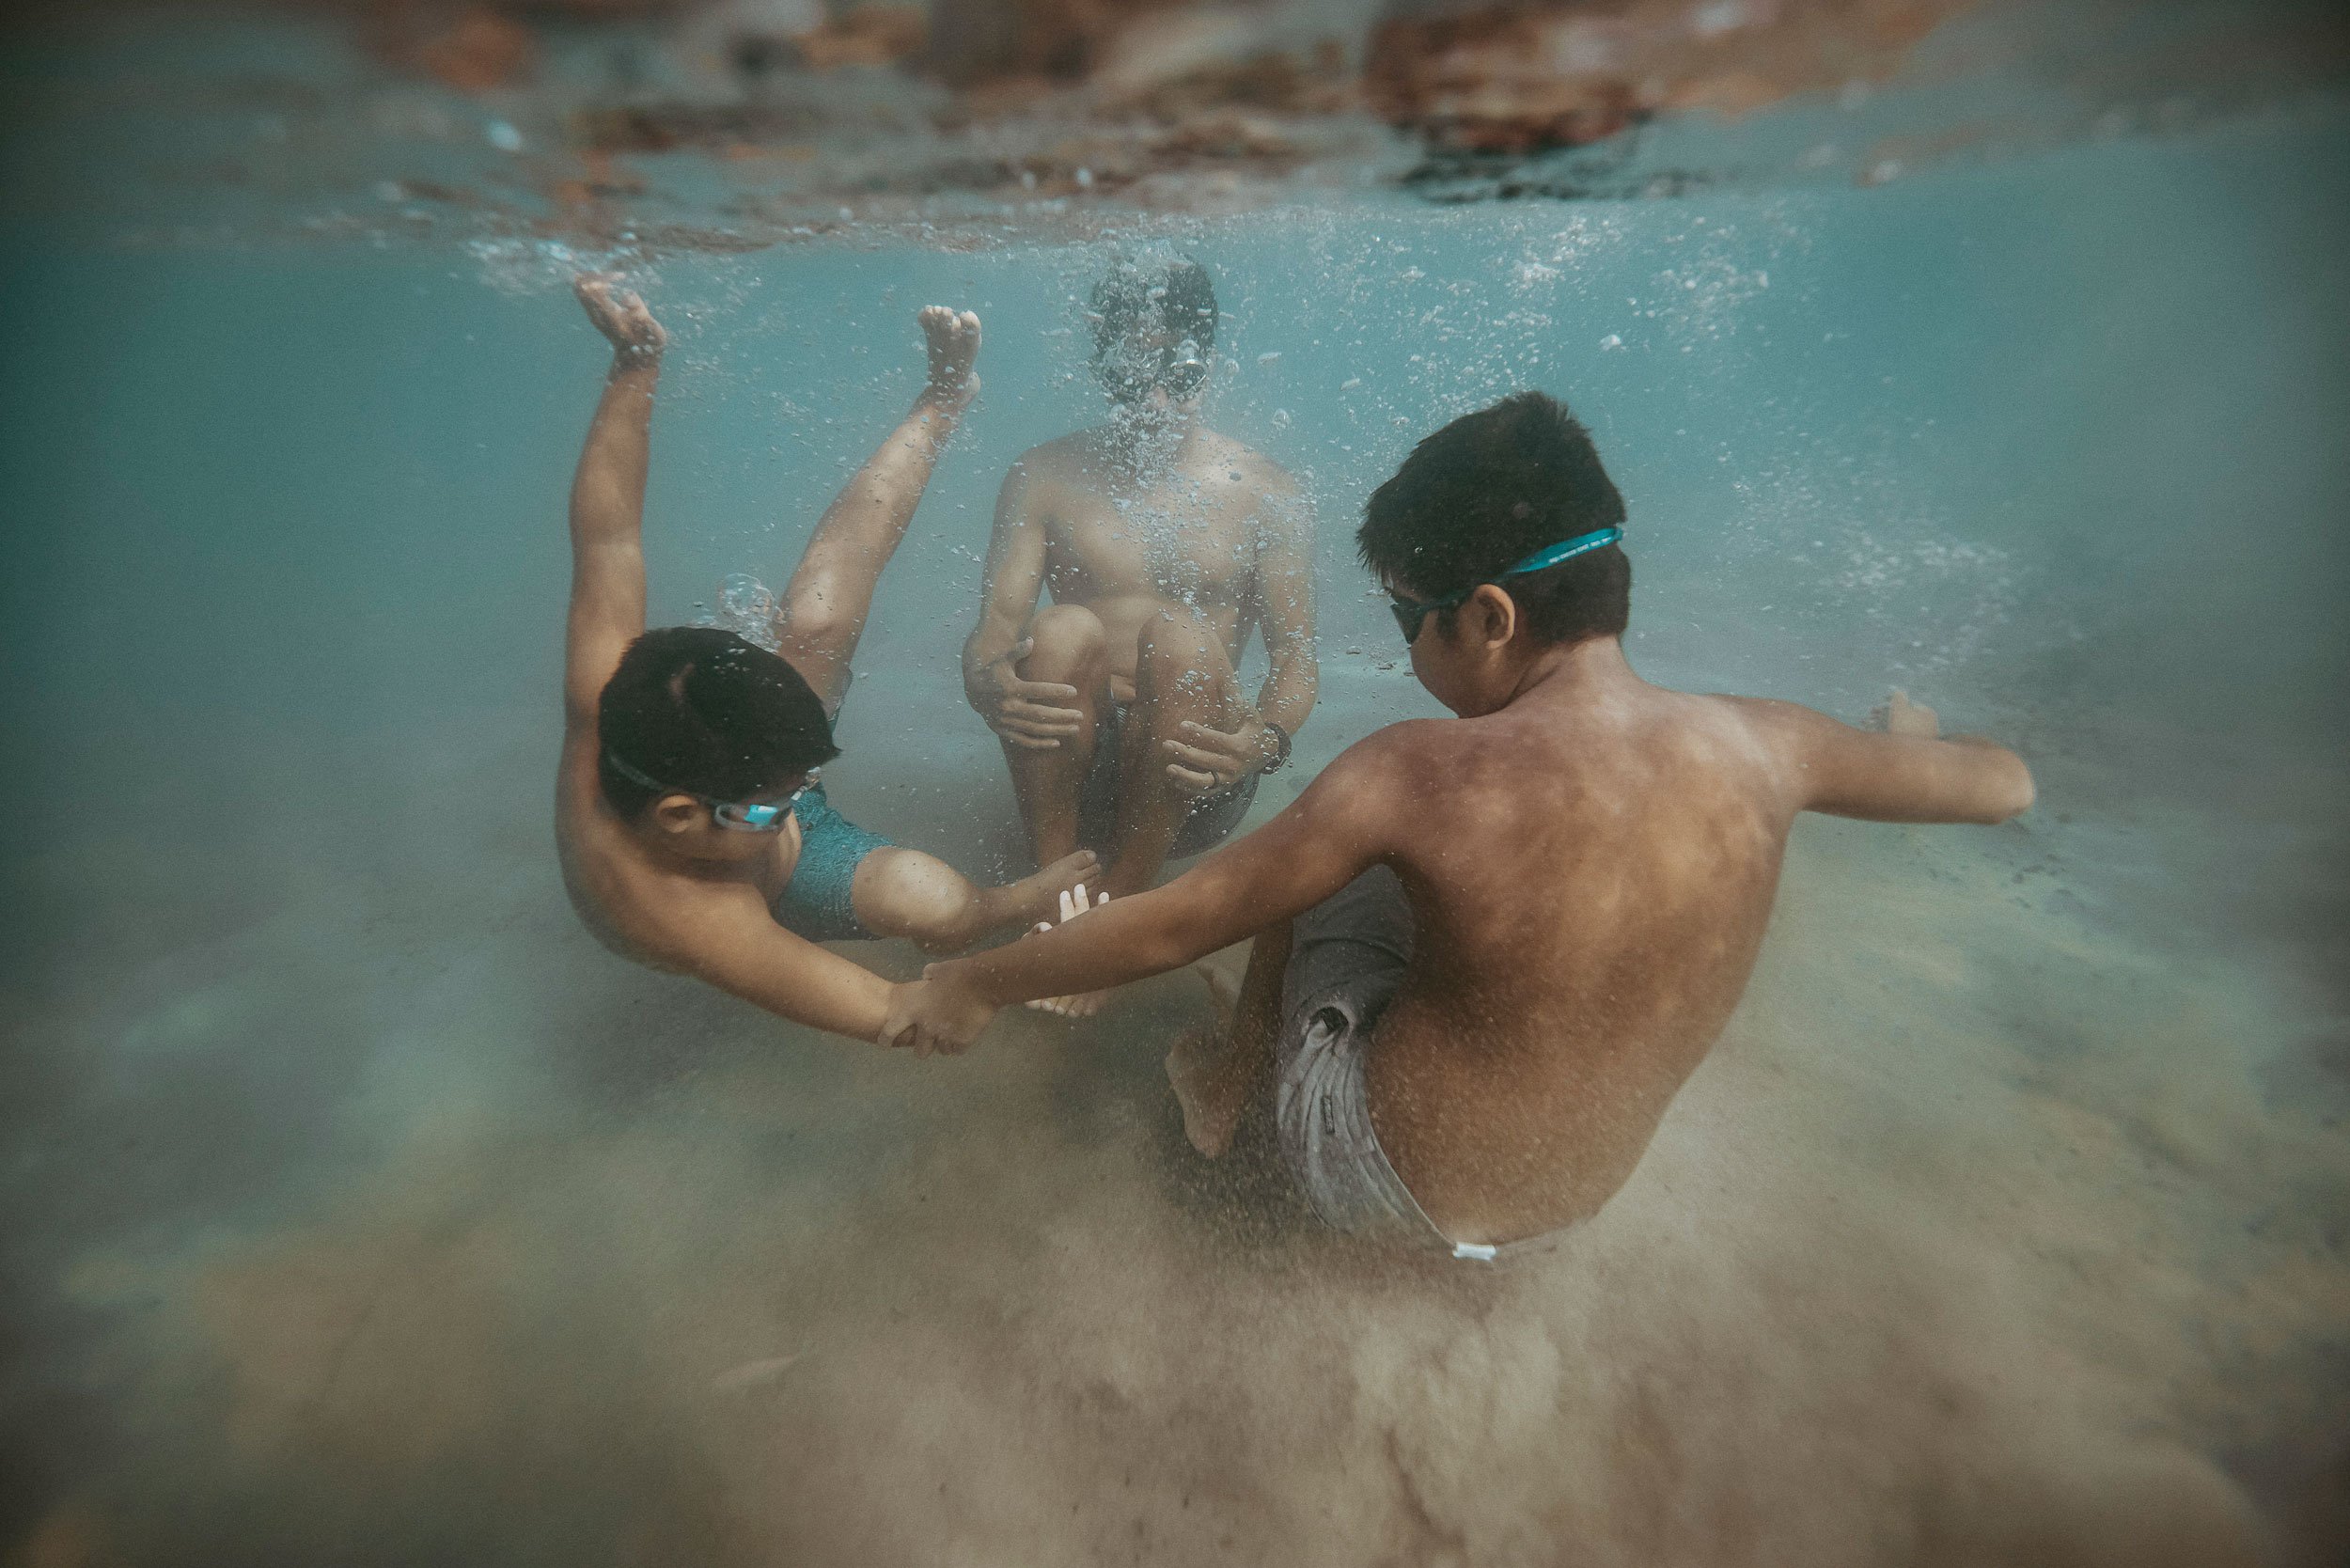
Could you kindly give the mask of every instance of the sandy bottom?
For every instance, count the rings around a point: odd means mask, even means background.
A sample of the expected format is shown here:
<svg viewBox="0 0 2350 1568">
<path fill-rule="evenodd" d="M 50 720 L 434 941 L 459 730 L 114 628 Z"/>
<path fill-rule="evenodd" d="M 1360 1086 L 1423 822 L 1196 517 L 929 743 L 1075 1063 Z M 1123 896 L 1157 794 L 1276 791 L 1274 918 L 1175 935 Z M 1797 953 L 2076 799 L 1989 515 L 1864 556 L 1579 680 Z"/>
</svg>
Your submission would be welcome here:
<svg viewBox="0 0 2350 1568">
<path fill-rule="evenodd" d="M 2112 912 L 2170 873 L 2083 831 L 2055 858 L 2046 821 L 1978 834 L 1807 823 L 1751 996 L 1622 1194 L 1555 1253 L 1501 1268 L 1378 1259 L 1316 1231 L 1271 1168 L 1261 1112 L 1217 1166 L 1190 1154 L 1157 1064 L 1168 1034 L 1204 1009 L 1195 982 L 1168 977 L 1087 1026 L 1010 1013 L 979 1055 L 934 1063 L 824 1043 L 600 952 L 569 918 L 534 823 L 385 861 L 360 905 L 325 881 L 138 972 L 71 1026 L 59 1000 L 24 1032 L 86 1061 L 46 1153 L 64 1211 L 10 1385 L 20 1482 L 4 1560 L 35 1568 L 159 1563 L 1495 1564 L 2333 1563 L 2350 1543 L 2350 1235 L 2344 1080 L 2307 1065 L 2322 1005 L 2237 955 L 2124 935 Z"/>
</svg>

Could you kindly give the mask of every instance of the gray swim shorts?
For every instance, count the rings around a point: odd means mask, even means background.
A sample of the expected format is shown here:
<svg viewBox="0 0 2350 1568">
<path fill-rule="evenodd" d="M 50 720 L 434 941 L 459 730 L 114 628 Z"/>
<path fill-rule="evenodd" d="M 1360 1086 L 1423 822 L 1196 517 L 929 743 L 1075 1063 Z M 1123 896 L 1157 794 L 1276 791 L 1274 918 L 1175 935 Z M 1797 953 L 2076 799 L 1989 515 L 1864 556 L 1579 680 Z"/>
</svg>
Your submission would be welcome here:
<svg viewBox="0 0 2350 1568">
<path fill-rule="evenodd" d="M 1281 999 L 1282 1025 L 1276 1045 L 1277 1133 L 1284 1159 L 1319 1218 L 1340 1231 L 1397 1246 L 1441 1249 L 1462 1258 L 1487 1261 L 1553 1239 L 1543 1236 L 1496 1247 L 1454 1243 L 1445 1237 L 1410 1193 L 1380 1147 L 1369 1110 L 1365 1067 L 1375 1026 L 1403 980 L 1413 949 L 1415 919 L 1398 876 L 1386 867 L 1375 867 L 1295 920 Z"/>
</svg>

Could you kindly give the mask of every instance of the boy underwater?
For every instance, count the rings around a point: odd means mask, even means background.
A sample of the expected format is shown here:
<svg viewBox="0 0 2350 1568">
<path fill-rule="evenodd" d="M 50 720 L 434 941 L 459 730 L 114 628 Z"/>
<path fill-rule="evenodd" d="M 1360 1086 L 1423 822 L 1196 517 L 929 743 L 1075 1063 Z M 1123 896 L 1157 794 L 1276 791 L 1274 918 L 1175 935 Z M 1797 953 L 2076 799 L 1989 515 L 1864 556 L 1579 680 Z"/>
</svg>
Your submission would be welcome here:
<svg viewBox="0 0 2350 1568">
<path fill-rule="evenodd" d="M 582 920 L 612 949 L 655 967 L 684 972 L 793 1021 L 870 1042 L 885 1018 L 891 982 L 816 944 L 840 938 L 903 935 L 932 950 L 954 950 L 1004 925 L 1033 921 L 1095 868 L 1090 855 L 1073 855 L 1010 886 L 979 889 L 938 859 L 897 846 L 847 822 L 827 803 L 817 769 L 838 754 L 831 733 L 880 573 L 901 541 L 942 448 L 978 388 L 979 319 L 933 306 L 920 312 L 930 373 L 910 412 L 840 492 L 819 522 L 783 596 L 773 627 L 779 653 L 713 626 L 645 630 L 646 583 L 640 536 L 652 406 L 666 335 L 638 297 L 585 276 L 574 287 L 588 316 L 615 349 L 609 375 L 576 470 L 571 503 L 573 569 L 568 624 L 556 833 L 567 887 Z"/>
<path fill-rule="evenodd" d="M 1267 457 L 1205 425 L 1203 415 L 1219 318 L 1208 272 L 1187 258 L 1115 265 L 1092 292 L 1093 368 L 1112 405 L 1107 421 L 1031 448 L 1012 465 L 1000 491 L 979 621 L 964 650 L 965 696 L 1000 740 L 1039 865 L 1084 845 L 1104 855 L 1108 893 L 1136 892 L 1157 881 L 1167 858 L 1197 855 L 1228 839 L 1250 808 L 1261 774 L 1280 768 L 1316 700 L 1310 505 L 1291 477 Z M 1262 635 L 1268 670 L 1252 701 L 1236 672 L 1252 631 Z M 1092 1012 L 1099 997 L 1070 997 L 1056 1011 Z"/>
<path fill-rule="evenodd" d="M 1934 738 L 1932 713 L 1897 698 L 1888 732 L 1861 731 L 1791 702 L 1677 693 L 1641 681 L 1624 658 L 1631 566 L 1620 543 L 1625 510 L 1584 429 L 1549 397 L 1524 392 L 1428 436 L 1367 504 L 1358 552 L 1387 589 L 1418 681 L 1458 718 L 1395 723 L 1348 748 L 1277 817 L 1167 883 L 997 950 L 938 965 L 894 997 L 883 1043 L 963 1050 L 1004 1004 L 1164 973 L 1254 934 L 1255 946 L 1229 1032 L 1178 1043 L 1167 1063 L 1194 1143 L 1221 1153 L 1247 1098 L 1271 1080 L 1282 1157 L 1322 1219 L 1345 1231 L 1481 1259 L 1592 1215 L 1627 1181 L 1676 1092 L 1716 1040 L 1742 993 L 1762 943 L 1793 818 L 1805 809 L 1879 821 L 1998 823 L 2029 808 L 2034 784 L 2018 757 L 1987 740 Z"/>
</svg>

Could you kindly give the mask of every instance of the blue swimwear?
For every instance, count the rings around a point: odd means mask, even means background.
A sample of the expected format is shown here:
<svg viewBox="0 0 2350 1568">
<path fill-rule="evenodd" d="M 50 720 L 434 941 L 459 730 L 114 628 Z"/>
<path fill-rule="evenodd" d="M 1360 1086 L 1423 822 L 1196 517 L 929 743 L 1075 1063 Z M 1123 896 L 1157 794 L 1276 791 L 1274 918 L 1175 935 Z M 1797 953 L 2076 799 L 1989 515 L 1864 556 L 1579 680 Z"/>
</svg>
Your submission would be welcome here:
<svg viewBox="0 0 2350 1568">
<path fill-rule="evenodd" d="M 779 925 L 811 941 L 874 938 L 854 914 L 852 895 L 854 873 L 864 858 L 879 848 L 889 847 L 889 840 L 850 823 L 831 807 L 821 783 L 802 793 L 792 808 L 802 834 L 802 847 L 792 878 L 771 910 Z"/>
</svg>

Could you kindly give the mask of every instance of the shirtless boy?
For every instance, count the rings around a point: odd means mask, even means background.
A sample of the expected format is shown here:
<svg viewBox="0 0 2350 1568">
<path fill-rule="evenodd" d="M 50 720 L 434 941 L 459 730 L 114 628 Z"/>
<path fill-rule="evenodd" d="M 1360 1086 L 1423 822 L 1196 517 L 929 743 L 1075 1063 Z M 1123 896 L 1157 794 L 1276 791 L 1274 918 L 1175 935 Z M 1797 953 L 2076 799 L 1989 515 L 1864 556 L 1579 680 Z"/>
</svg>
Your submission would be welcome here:
<svg viewBox="0 0 2350 1568">
<path fill-rule="evenodd" d="M 1108 423 L 1034 447 L 1014 464 L 1000 490 L 979 621 L 964 653 L 967 698 L 1001 740 L 1037 861 L 1047 865 L 1086 844 L 1107 858 L 1105 891 L 1126 894 L 1152 886 L 1168 856 L 1197 855 L 1229 836 L 1249 809 L 1259 774 L 1280 767 L 1315 700 L 1310 508 L 1290 477 L 1267 458 L 1207 428 L 1199 418 L 1218 316 L 1209 277 L 1196 261 L 1118 266 L 1093 290 L 1094 368 L 1115 405 Z M 1251 629 L 1262 632 L 1271 668 L 1252 705 L 1239 689 L 1235 669 Z M 1053 603 L 1036 608 L 1043 586 Z"/>
<path fill-rule="evenodd" d="M 587 276 L 575 288 L 590 320 L 614 346 L 612 366 L 576 471 L 571 503 L 572 566 L 556 830 L 568 889 L 582 918 L 608 947 L 656 967 L 682 971 L 795 1021 L 870 1042 L 885 1017 L 890 983 L 817 943 L 841 937 L 906 936 L 932 950 L 955 949 L 1005 924 L 1033 920 L 1093 868 L 1090 856 L 1072 855 L 1022 884 L 982 890 L 933 857 L 897 847 L 847 823 L 828 805 L 816 770 L 838 754 L 830 732 L 880 573 L 901 539 L 941 449 L 977 389 L 978 318 L 934 306 L 920 312 L 930 375 L 912 410 L 824 512 L 790 582 L 773 628 L 780 655 L 716 627 L 645 628 L 646 583 L 640 538 L 652 405 L 666 336 L 638 297 Z"/>
<path fill-rule="evenodd" d="M 1388 590 L 1419 682 L 1459 718 L 1398 723 L 1348 748 L 1278 817 L 1172 882 L 989 954 L 939 965 L 894 1002 L 884 1043 L 959 1050 L 1010 1001 L 1165 972 L 1254 933 L 1258 939 L 1229 1035 L 1179 1046 L 1168 1062 L 1195 1142 L 1220 1152 L 1247 1094 L 1271 1082 L 1282 1154 L 1322 1217 L 1339 1228 L 1478 1258 L 1590 1215 L 1627 1181 L 1673 1095 L 1715 1042 L 1743 990 L 1763 936 L 1792 820 L 1803 809 L 1896 822 L 1999 823 L 2030 806 L 2034 785 L 2015 755 L 1984 740 L 1934 738 L 1931 713 L 1896 700 L 1892 732 L 1863 732 L 1789 702 L 1682 694 L 1642 682 L 1622 653 L 1631 569 L 1618 540 L 1625 512 L 1584 431 L 1548 397 L 1523 393 L 1430 436 L 1368 503 L 1359 553 Z"/>
</svg>

